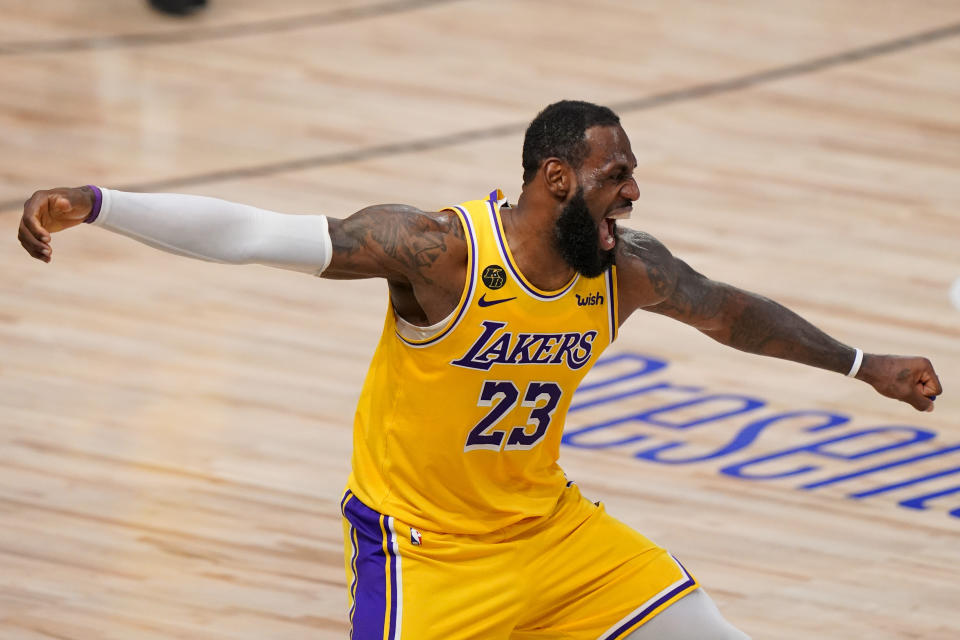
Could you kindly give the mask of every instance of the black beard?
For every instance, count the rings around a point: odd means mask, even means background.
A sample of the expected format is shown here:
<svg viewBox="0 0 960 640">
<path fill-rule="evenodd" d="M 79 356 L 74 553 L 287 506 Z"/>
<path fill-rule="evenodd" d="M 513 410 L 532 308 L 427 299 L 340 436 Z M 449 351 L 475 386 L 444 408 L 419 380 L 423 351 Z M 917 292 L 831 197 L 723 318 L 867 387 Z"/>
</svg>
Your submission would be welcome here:
<svg viewBox="0 0 960 640">
<path fill-rule="evenodd" d="M 583 194 L 583 190 L 581 186 L 568 203 L 563 207 L 555 228 L 555 245 L 566 263 L 581 275 L 590 278 L 601 276 L 615 261 L 615 250 L 601 250 L 599 246 L 600 238 L 597 226 L 590 215 Z"/>
</svg>

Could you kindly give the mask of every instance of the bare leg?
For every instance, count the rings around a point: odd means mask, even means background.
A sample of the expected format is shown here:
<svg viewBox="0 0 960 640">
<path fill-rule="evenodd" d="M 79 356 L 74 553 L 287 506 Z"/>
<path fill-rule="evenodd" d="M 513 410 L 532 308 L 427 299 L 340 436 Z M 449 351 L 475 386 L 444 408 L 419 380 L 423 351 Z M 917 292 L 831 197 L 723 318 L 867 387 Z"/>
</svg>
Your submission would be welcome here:
<svg viewBox="0 0 960 640">
<path fill-rule="evenodd" d="M 623 640 L 751 640 L 748 636 L 734 627 L 723 618 L 713 600 L 700 588 L 685 596 L 629 635 Z"/>
</svg>

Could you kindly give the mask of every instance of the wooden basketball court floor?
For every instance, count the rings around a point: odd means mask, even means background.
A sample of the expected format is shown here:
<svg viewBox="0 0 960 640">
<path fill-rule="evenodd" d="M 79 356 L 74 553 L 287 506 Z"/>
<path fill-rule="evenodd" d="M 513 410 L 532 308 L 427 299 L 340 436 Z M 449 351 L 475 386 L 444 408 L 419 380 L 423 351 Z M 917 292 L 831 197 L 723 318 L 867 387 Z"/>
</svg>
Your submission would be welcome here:
<svg viewBox="0 0 960 640">
<path fill-rule="evenodd" d="M 523 125 L 549 102 L 565 97 L 590 99 L 618 109 L 635 148 L 642 197 L 629 224 L 650 231 L 700 271 L 782 301 L 844 341 L 869 351 L 928 355 L 947 389 L 933 414 L 920 414 L 842 376 L 730 351 L 686 327 L 644 313 L 630 320 L 570 415 L 561 462 L 585 493 L 683 559 L 734 623 L 756 638 L 960 638 L 960 455 L 960 313 L 947 296 L 960 271 L 960 8 L 954 0 L 650 1 L 497 0 L 423 1 L 214 0 L 208 12 L 185 21 L 153 14 L 136 0 L 13 0 L 0 21 L 0 366 L 0 639 L 342 639 L 347 633 L 339 500 L 349 467 L 353 407 L 387 307 L 381 282 L 329 282 L 261 267 L 232 267 L 188 261 L 86 226 L 55 237 L 52 265 L 31 261 L 15 241 L 19 205 L 36 188 L 82 184 L 208 194 L 279 210 L 344 215 L 373 202 L 404 202 L 430 209 L 481 196 L 497 185 L 517 196 Z"/>
</svg>

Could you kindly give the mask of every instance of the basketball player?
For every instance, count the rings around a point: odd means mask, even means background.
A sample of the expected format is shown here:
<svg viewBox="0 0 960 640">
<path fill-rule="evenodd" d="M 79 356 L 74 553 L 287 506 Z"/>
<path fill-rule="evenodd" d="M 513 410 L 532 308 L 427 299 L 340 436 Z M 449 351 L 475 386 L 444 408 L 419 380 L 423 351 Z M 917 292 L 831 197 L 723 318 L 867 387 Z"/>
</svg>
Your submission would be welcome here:
<svg viewBox="0 0 960 640">
<path fill-rule="evenodd" d="M 33 257 L 50 262 L 50 234 L 86 221 L 177 254 L 218 262 L 257 263 L 338 279 L 385 277 L 392 304 L 356 410 L 352 475 L 342 502 L 352 638 L 356 640 L 564 639 L 725 640 L 747 638 L 724 619 L 693 576 L 670 553 L 608 515 L 602 505 L 585 499 L 557 465 L 563 421 L 577 385 L 630 316 L 640 308 L 676 319 L 735 349 L 790 360 L 862 379 L 882 394 L 929 412 L 942 389 L 930 362 L 923 358 L 867 354 L 838 342 L 776 302 L 702 276 L 648 234 L 616 227 L 640 195 L 633 173 L 637 163 L 619 119 L 610 109 L 582 102 L 563 101 L 549 106 L 528 126 L 523 149 L 524 187 L 514 207 L 499 193 L 431 213 L 400 205 L 370 206 L 345 219 L 286 215 L 203 197 L 162 194 L 134 194 L 93 187 L 39 191 L 27 201 L 18 236 Z"/>
</svg>

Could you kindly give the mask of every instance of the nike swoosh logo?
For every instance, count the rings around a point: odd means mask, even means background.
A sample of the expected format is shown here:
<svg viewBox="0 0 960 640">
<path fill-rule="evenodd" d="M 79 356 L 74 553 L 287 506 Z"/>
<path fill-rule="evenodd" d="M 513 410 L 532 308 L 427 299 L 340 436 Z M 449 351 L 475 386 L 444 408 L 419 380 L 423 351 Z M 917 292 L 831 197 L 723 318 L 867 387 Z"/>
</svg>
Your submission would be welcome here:
<svg viewBox="0 0 960 640">
<path fill-rule="evenodd" d="M 485 295 L 484 293 L 478 301 L 478 305 L 482 307 L 487 307 L 506 302 L 516 299 L 516 297 L 512 297 L 503 299 L 493 300 L 489 300 L 489 301 L 485 299 Z"/>
</svg>

